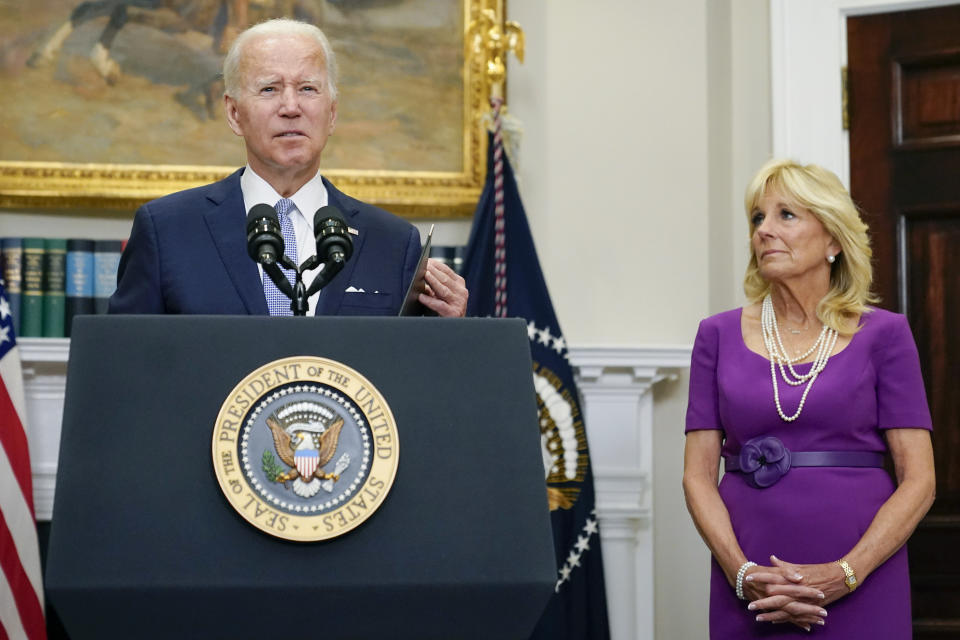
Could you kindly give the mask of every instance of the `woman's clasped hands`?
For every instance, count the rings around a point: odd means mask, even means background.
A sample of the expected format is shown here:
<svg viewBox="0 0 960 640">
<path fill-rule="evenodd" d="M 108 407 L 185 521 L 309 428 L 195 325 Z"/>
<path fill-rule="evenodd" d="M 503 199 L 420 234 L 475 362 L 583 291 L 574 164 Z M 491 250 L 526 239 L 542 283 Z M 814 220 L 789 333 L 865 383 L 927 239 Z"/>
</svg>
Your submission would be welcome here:
<svg viewBox="0 0 960 640">
<path fill-rule="evenodd" d="M 842 580 L 842 570 L 834 563 L 810 565 L 796 565 L 770 556 L 772 566 L 752 566 L 744 578 L 743 586 L 744 594 L 750 602 L 747 609 L 758 612 L 757 622 L 790 623 L 809 631 L 812 624 L 824 625 L 827 616 L 826 605 L 837 600 L 848 592 Z"/>
</svg>

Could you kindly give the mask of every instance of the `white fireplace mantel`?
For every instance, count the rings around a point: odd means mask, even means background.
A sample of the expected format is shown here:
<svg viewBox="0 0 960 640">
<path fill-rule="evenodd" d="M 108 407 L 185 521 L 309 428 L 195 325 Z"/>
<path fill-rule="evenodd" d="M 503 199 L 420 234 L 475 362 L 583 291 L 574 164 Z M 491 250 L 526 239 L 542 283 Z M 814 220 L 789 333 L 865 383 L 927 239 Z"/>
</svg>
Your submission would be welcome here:
<svg viewBox="0 0 960 640">
<path fill-rule="evenodd" d="M 664 379 L 673 377 L 690 365 L 690 346 L 656 346 L 612 347 L 571 347 L 570 360 L 576 370 L 579 390 L 583 397 L 585 420 L 594 474 L 598 516 L 600 521 L 606 590 L 612 640 L 650 639 L 654 637 L 653 444 L 654 410 L 653 385 Z"/>
</svg>

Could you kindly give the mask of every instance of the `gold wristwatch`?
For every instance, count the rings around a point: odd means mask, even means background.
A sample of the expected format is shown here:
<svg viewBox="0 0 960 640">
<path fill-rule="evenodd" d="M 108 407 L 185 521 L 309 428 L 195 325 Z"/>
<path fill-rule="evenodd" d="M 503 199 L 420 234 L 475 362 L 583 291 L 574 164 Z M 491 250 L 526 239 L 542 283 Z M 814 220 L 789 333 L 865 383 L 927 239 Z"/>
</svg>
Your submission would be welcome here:
<svg viewBox="0 0 960 640">
<path fill-rule="evenodd" d="M 836 561 L 842 569 L 845 575 L 844 582 L 851 593 L 859 586 L 859 584 L 855 573 L 848 563 L 843 559 L 841 559 Z"/>
</svg>

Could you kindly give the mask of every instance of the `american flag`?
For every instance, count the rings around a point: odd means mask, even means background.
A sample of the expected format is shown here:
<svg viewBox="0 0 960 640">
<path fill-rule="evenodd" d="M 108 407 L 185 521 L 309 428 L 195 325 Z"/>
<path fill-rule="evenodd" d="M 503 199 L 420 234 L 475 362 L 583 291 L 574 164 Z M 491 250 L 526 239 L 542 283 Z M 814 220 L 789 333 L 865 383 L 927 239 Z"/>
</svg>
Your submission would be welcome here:
<svg viewBox="0 0 960 640">
<path fill-rule="evenodd" d="M 46 638 L 40 557 L 35 524 L 31 471 L 25 427 L 25 406 L 21 365 L 14 335 L 12 314 L 3 286 L 0 281 L 0 640 L 37 640 Z"/>
</svg>

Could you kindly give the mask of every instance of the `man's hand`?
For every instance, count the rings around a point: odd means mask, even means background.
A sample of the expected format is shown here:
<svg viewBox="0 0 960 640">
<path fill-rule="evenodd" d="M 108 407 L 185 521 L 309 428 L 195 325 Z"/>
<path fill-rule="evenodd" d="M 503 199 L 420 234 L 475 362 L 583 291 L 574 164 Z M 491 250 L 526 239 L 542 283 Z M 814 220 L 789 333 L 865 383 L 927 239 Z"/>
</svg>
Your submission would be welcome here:
<svg viewBox="0 0 960 640">
<path fill-rule="evenodd" d="M 430 258 L 428 262 L 425 278 L 427 286 L 425 292 L 419 295 L 419 300 L 423 305 L 444 317 L 464 317 L 466 312 L 468 296 L 468 292 L 465 285 L 465 280 L 445 264 L 437 260 Z"/>
</svg>

